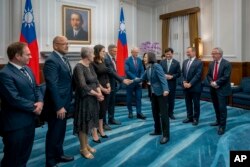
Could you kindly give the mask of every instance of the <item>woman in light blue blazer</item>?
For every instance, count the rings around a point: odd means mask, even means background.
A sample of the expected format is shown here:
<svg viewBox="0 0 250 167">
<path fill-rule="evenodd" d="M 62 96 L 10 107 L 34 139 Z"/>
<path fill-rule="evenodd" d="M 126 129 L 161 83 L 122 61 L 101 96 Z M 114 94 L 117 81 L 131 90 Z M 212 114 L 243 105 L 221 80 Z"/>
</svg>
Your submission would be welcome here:
<svg viewBox="0 0 250 167">
<path fill-rule="evenodd" d="M 150 82 L 151 86 L 152 95 L 151 98 L 152 111 L 155 124 L 154 123 L 155 130 L 149 135 L 163 135 L 160 141 L 161 144 L 166 144 L 169 140 L 169 127 L 168 106 L 168 102 L 167 97 L 169 93 L 169 90 L 167 80 L 165 79 L 165 75 L 161 65 L 157 64 L 156 55 L 150 52 L 145 55 L 145 60 L 148 65 L 146 70 L 142 78 L 142 80 L 146 80 Z"/>
</svg>

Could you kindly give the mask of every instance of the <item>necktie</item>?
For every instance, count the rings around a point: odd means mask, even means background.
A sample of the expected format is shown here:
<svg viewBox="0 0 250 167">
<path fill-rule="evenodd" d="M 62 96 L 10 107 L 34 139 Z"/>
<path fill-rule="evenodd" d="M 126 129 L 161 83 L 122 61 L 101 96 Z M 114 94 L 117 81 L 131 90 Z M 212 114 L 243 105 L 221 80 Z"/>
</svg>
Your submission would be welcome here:
<svg viewBox="0 0 250 167">
<path fill-rule="evenodd" d="M 23 75 L 28 78 L 31 83 L 32 83 L 32 80 L 30 76 L 26 70 L 24 69 L 26 68 L 22 68 L 19 70 L 23 73 L 21 74 L 25 74 Z"/>
<path fill-rule="evenodd" d="M 170 65 L 170 60 L 167 60 L 167 72 L 169 72 L 170 67 L 171 63 Z"/>
<path fill-rule="evenodd" d="M 64 64 L 65 63 L 69 70 L 70 70 L 69 63 L 67 57 L 63 56 L 62 56 Z"/>
<path fill-rule="evenodd" d="M 213 81 L 216 81 L 218 78 L 218 62 L 216 60 L 214 70 Z"/>
<path fill-rule="evenodd" d="M 112 58 L 112 62 L 115 70 L 117 70 L 116 67 L 115 58 Z"/>
<path fill-rule="evenodd" d="M 137 68 L 138 67 L 136 58 L 134 58 L 134 64 L 136 70 Z"/>
<path fill-rule="evenodd" d="M 190 58 L 189 60 L 186 67 L 186 75 L 187 75 L 192 61 L 191 60 Z"/>
</svg>

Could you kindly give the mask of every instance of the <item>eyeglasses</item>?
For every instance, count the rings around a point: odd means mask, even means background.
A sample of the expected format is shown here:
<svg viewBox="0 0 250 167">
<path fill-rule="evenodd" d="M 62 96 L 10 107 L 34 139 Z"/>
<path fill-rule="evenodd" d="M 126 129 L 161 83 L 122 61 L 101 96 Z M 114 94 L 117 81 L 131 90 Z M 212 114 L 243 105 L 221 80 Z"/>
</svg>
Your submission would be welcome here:
<svg viewBox="0 0 250 167">
<path fill-rule="evenodd" d="M 57 43 L 55 44 L 62 45 L 66 45 L 67 46 L 71 44 L 68 43 Z"/>
</svg>

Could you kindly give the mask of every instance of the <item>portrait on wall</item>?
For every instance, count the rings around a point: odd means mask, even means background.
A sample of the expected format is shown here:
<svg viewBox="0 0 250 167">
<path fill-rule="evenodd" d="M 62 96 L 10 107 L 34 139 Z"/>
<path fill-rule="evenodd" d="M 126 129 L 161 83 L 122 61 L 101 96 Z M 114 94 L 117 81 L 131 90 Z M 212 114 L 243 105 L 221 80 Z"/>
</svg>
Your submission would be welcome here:
<svg viewBox="0 0 250 167">
<path fill-rule="evenodd" d="M 91 9 L 85 8 L 76 7 L 72 6 L 63 5 L 62 8 L 62 12 L 63 22 L 62 20 L 63 26 L 62 24 L 63 30 L 63 35 L 67 37 L 69 41 L 69 43 L 74 44 L 90 44 L 91 42 Z"/>
</svg>

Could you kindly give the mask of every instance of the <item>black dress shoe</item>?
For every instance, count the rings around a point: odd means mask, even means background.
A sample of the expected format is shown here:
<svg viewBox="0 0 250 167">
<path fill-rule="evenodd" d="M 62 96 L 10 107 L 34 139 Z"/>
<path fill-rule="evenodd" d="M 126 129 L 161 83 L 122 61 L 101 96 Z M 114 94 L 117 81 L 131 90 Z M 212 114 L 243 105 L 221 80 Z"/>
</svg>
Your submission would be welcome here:
<svg viewBox="0 0 250 167">
<path fill-rule="evenodd" d="M 156 132 L 154 131 L 149 134 L 150 135 L 154 136 L 157 135 L 161 135 L 161 132 Z"/>
<path fill-rule="evenodd" d="M 101 134 L 98 128 L 97 131 L 100 135 L 102 138 L 108 138 L 108 136 L 106 134 L 104 135 Z"/>
<path fill-rule="evenodd" d="M 176 119 L 174 115 L 169 115 L 169 118 L 173 120 L 175 120 Z"/>
<path fill-rule="evenodd" d="M 46 167 L 58 167 L 58 165 L 46 165 Z"/>
<path fill-rule="evenodd" d="M 114 119 L 113 120 L 109 120 L 108 123 L 110 124 L 117 125 L 121 125 L 121 122 Z"/>
<path fill-rule="evenodd" d="M 222 128 L 219 128 L 218 131 L 218 135 L 223 135 L 225 132 L 226 131 Z"/>
<path fill-rule="evenodd" d="M 57 159 L 57 162 L 69 162 L 74 160 L 74 157 L 73 156 L 69 156 L 63 155 Z"/>
<path fill-rule="evenodd" d="M 213 122 L 215 123 L 211 123 L 210 126 L 219 126 L 219 123 L 217 122 Z"/>
<path fill-rule="evenodd" d="M 142 113 L 138 114 L 137 113 L 137 118 L 140 119 L 146 120 L 144 119 L 146 119 L 146 115 L 145 117 Z"/>
<path fill-rule="evenodd" d="M 133 117 L 133 113 L 129 113 L 128 116 L 128 118 L 132 119 Z"/>
<path fill-rule="evenodd" d="M 170 140 L 168 139 L 170 138 L 166 137 L 163 136 L 160 141 L 160 144 L 164 144 L 168 142 Z"/>
<path fill-rule="evenodd" d="M 93 139 L 92 141 L 96 143 L 101 143 L 101 140 L 100 139 L 96 140 Z"/>
<path fill-rule="evenodd" d="M 197 126 L 198 125 L 198 121 L 194 119 L 192 125 Z"/>
<path fill-rule="evenodd" d="M 186 123 L 193 122 L 193 120 L 188 118 L 184 120 L 183 119 L 183 123 Z"/>
</svg>

